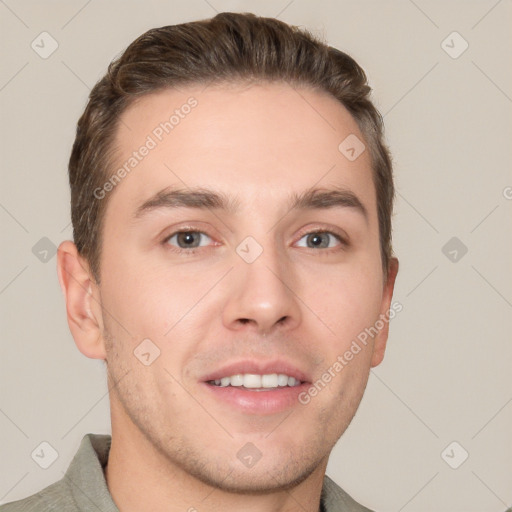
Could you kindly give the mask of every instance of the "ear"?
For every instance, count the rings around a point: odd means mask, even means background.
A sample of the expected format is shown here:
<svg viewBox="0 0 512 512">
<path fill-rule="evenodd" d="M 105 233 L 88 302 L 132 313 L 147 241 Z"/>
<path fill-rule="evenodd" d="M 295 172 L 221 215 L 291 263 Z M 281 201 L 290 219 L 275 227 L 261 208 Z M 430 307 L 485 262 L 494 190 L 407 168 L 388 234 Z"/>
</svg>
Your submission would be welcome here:
<svg viewBox="0 0 512 512">
<path fill-rule="evenodd" d="M 65 241 L 60 244 L 57 254 L 57 269 L 59 281 L 65 299 L 68 323 L 72 335 L 79 350 L 89 358 L 100 359 L 107 359 L 102 335 L 103 329 L 103 323 L 99 290 L 88 265 L 84 258 L 80 256 L 74 243 L 70 241 Z"/>
<path fill-rule="evenodd" d="M 387 279 L 384 287 L 381 306 L 380 318 L 383 318 L 384 326 L 379 332 L 375 338 L 374 343 L 374 349 L 371 361 L 371 367 L 375 367 L 381 363 L 384 357 L 389 331 L 389 312 L 391 304 L 395 282 L 399 267 L 398 259 L 393 257 L 389 262 Z"/>
</svg>

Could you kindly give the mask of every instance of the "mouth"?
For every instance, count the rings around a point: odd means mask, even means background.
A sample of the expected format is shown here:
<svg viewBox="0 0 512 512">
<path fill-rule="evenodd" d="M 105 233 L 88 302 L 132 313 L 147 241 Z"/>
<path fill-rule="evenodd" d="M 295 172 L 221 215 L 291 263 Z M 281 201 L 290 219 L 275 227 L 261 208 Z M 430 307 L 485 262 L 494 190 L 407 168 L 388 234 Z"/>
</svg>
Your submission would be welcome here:
<svg viewBox="0 0 512 512">
<path fill-rule="evenodd" d="M 306 374 L 294 366 L 283 362 L 277 362 L 270 364 L 259 363 L 254 361 L 248 361 L 229 365 L 205 377 L 201 382 L 206 388 L 208 393 L 218 404 L 236 411 L 248 414 L 267 415 L 284 411 L 298 405 L 298 395 L 310 386 L 310 380 Z"/>
<path fill-rule="evenodd" d="M 247 373 L 245 374 L 237 374 L 230 376 L 223 377 L 219 379 L 211 380 L 207 382 L 208 384 L 219 387 L 239 387 L 247 390 L 260 391 L 265 391 L 278 389 L 286 387 L 297 387 L 304 383 L 292 376 L 285 374 L 279 374 L 275 373 L 262 375 Z"/>
</svg>

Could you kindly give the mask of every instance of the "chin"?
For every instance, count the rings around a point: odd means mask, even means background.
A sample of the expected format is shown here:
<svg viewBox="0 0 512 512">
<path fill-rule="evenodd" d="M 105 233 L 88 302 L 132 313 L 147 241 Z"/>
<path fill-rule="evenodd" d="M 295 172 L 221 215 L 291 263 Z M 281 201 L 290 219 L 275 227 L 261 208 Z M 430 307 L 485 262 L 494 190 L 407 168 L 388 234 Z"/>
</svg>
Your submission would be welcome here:
<svg viewBox="0 0 512 512">
<path fill-rule="evenodd" d="M 295 487 L 307 479 L 323 463 L 322 459 L 306 464 L 304 460 L 292 460 L 283 458 L 281 463 L 274 458 L 270 463 L 263 464 L 263 457 L 253 468 L 245 468 L 242 463 L 236 464 L 226 464 L 227 469 L 219 471 L 218 466 L 214 471 L 204 466 L 189 472 L 199 480 L 210 486 L 229 493 L 245 495 L 261 495 L 289 490 Z"/>
</svg>

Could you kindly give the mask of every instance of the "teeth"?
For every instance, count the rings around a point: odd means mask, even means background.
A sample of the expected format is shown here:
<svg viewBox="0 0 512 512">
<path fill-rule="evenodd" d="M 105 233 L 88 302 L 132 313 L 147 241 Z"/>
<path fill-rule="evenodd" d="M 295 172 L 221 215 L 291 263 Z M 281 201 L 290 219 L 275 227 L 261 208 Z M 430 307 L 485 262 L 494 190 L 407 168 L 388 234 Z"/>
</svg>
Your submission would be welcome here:
<svg viewBox="0 0 512 512">
<path fill-rule="evenodd" d="M 243 387 L 248 388 L 261 388 L 262 386 L 262 382 L 261 384 L 262 379 L 260 375 L 252 374 L 245 374 L 243 378 Z"/>
<path fill-rule="evenodd" d="M 234 375 L 229 378 L 231 386 L 243 386 L 244 384 L 244 376 L 240 374 L 236 374 L 238 375 Z"/>
<path fill-rule="evenodd" d="M 277 374 L 271 374 L 269 375 L 263 375 L 262 378 L 262 387 L 265 388 L 273 388 L 278 387 L 278 378 Z"/>
<path fill-rule="evenodd" d="M 288 376 L 283 374 L 279 374 L 278 377 L 278 386 L 287 386 L 288 384 Z"/>
<path fill-rule="evenodd" d="M 225 387 L 229 386 L 244 387 L 250 389 L 257 389 L 261 388 L 270 389 L 287 386 L 294 387 L 300 385 L 300 381 L 285 374 L 267 374 L 263 375 L 253 374 L 237 374 L 232 376 L 219 379 L 212 381 L 216 386 Z"/>
</svg>

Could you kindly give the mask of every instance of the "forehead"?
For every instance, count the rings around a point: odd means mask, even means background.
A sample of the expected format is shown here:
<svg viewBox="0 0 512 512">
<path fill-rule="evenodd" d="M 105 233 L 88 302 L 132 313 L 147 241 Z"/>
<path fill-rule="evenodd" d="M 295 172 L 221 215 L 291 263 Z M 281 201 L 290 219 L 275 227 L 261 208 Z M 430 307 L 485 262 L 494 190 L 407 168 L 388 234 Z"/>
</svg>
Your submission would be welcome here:
<svg viewBox="0 0 512 512">
<path fill-rule="evenodd" d="M 272 204 L 278 204 L 285 191 L 299 193 L 316 185 L 320 188 L 332 185 L 344 187 L 354 191 L 371 208 L 375 198 L 369 153 L 365 151 L 355 160 L 349 159 L 339 146 L 346 140 L 364 140 L 356 122 L 347 110 L 334 98 L 326 93 L 291 86 L 284 83 L 254 85 L 220 84 L 213 86 L 194 86 L 164 90 L 141 97 L 122 114 L 115 140 L 116 162 L 111 170 L 113 174 L 124 168 L 123 177 L 116 185 L 111 201 L 127 212 L 135 210 L 144 199 L 169 186 L 216 188 L 256 204 L 264 198 Z"/>
</svg>

